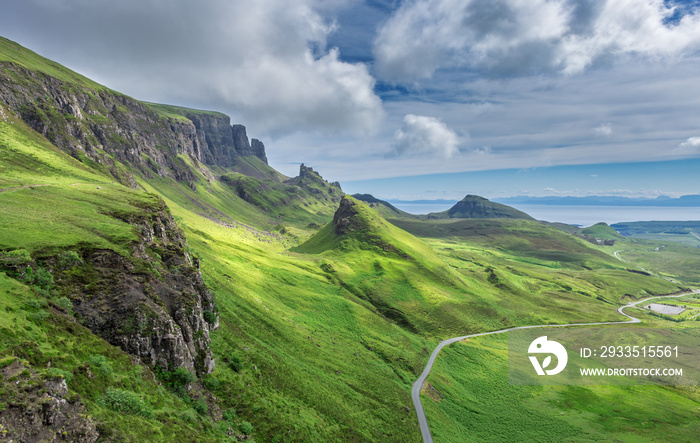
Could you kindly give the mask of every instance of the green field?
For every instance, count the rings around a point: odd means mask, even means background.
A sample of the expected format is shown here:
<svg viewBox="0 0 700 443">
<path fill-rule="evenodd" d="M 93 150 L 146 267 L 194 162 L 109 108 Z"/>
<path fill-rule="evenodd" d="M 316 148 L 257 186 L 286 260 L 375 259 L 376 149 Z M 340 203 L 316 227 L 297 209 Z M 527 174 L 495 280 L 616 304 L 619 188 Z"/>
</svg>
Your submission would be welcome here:
<svg viewBox="0 0 700 443">
<path fill-rule="evenodd" d="M 647 222 L 640 222 L 618 223 L 614 225 L 615 229 L 625 236 L 635 239 L 680 243 L 686 246 L 696 247 L 700 247 L 700 222 L 696 221 L 687 221 L 683 222 L 677 221 L 651 221 Z"/>
<path fill-rule="evenodd" d="M 615 245 L 614 249 L 619 251 L 619 256 L 625 261 L 640 267 L 651 270 L 661 277 L 670 278 L 696 285 L 700 282 L 700 276 L 698 272 L 698 266 L 700 266 L 700 249 L 675 243 L 655 240 L 638 240 L 634 239 Z"/>
<path fill-rule="evenodd" d="M 619 441 L 626 442 L 694 441 L 700 429 L 698 418 L 698 407 L 700 396 L 697 386 L 542 386 L 512 385 L 508 384 L 507 335 L 480 337 L 450 346 L 443 350 L 427 382 L 430 386 L 423 393 L 423 403 L 435 442 L 509 442 L 513 441 L 566 442 Z"/>
</svg>

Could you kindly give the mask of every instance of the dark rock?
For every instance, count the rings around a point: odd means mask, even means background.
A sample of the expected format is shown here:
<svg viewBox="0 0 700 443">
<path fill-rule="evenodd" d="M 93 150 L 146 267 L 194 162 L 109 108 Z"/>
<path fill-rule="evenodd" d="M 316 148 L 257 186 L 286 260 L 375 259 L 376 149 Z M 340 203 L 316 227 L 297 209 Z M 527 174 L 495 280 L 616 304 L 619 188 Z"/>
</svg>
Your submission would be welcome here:
<svg viewBox="0 0 700 443">
<path fill-rule="evenodd" d="M 265 151 L 265 146 L 260 140 L 256 139 L 251 139 L 251 151 L 253 155 L 261 159 L 266 165 L 268 162 Z"/>
<path fill-rule="evenodd" d="M 239 124 L 231 125 L 231 129 L 234 150 L 240 155 L 245 156 L 253 155 L 246 131 L 245 126 Z"/>
<path fill-rule="evenodd" d="M 212 298 L 203 281 L 201 273 L 186 251 L 187 245 L 183 235 L 162 203 L 159 207 L 140 215 L 131 215 L 122 219 L 134 226 L 140 239 L 131 245 L 132 253 L 129 258 L 108 250 L 87 250 L 82 253 L 82 264 L 77 272 L 69 274 L 54 272 L 57 285 L 72 294 L 75 314 L 82 324 L 112 344 L 137 357 L 148 364 L 170 370 L 183 367 L 201 376 L 214 370 L 214 362 L 210 348 L 210 331 L 218 324 L 218 316 L 210 315 L 211 324 L 205 320 L 205 312 L 211 313 L 215 311 Z"/>
<path fill-rule="evenodd" d="M 185 113 L 185 116 L 192 121 L 196 129 L 196 135 L 200 152 L 198 160 L 207 165 L 217 165 L 225 167 L 230 167 L 235 166 L 237 162 L 236 141 L 231 130 L 230 119 L 227 115 L 219 114 Z"/>
<path fill-rule="evenodd" d="M 336 235 L 340 236 L 349 234 L 356 231 L 360 231 L 364 229 L 366 224 L 365 220 L 360 216 L 356 207 L 357 203 L 350 199 L 346 198 L 342 198 L 338 208 L 333 217 L 333 224 Z"/>
<path fill-rule="evenodd" d="M 42 378 L 35 370 L 20 359 L 0 370 L 0 379 L 13 379 L 12 383 L 5 383 L 0 391 L 0 404 L 5 405 L 0 412 L 0 440 L 24 442 L 65 441 L 84 443 L 94 443 L 99 437 L 96 425 L 86 411 L 78 396 L 69 394 L 67 383 L 62 377 L 52 378 Z"/>
</svg>

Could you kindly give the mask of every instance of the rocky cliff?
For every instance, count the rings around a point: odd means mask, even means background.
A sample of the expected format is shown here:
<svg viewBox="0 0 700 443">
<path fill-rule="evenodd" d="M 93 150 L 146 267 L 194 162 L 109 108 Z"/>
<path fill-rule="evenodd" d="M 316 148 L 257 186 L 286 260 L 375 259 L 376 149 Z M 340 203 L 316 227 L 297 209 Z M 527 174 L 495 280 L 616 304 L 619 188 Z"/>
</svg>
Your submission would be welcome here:
<svg viewBox="0 0 700 443">
<path fill-rule="evenodd" d="M 201 376 L 209 373 L 215 368 L 210 347 L 210 331 L 219 325 L 212 298 L 202 279 L 197 260 L 189 256 L 185 238 L 161 200 L 138 215 L 114 215 L 133 226 L 139 239 L 131 244 L 131 256 L 126 257 L 110 250 L 91 249 L 80 251 L 81 264 L 67 272 L 56 265 L 51 266 L 56 283 L 73 301 L 75 314 L 81 323 L 112 344 L 141 359 L 144 363 L 170 370 L 182 367 Z"/>
<path fill-rule="evenodd" d="M 264 143 L 257 139 L 251 139 L 251 154 L 259 158 L 267 164 L 267 160 Z"/>
<path fill-rule="evenodd" d="M 153 174 L 172 177 L 177 181 L 186 183 L 194 189 L 195 174 L 179 155 L 188 156 L 197 162 L 225 167 L 235 166 L 238 156 L 254 155 L 267 163 L 263 144 L 256 140 L 251 144 L 242 125 L 231 125 L 229 117 L 223 114 L 168 107 L 169 116 L 158 112 L 158 105 L 148 105 L 108 89 L 69 83 L 11 62 L 0 62 L 0 101 L 14 111 L 35 130 L 45 136 L 55 145 L 79 160 L 94 163 L 117 180 L 134 188 L 138 186 L 133 174 L 119 164 L 128 164 L 140 174 L 149 177 Z"/>
<path fill-rule="evenodd" d="M 237 153 L 242 156 L 255 156 L 261 159 L 267 164 L 267 157 L 266 157 L 264 144 L 256 139 L 252 139 L 249 143 L 245 126 L 236 124 L 231 127 L 233 138 L 233 145 Z"/>
</svg>

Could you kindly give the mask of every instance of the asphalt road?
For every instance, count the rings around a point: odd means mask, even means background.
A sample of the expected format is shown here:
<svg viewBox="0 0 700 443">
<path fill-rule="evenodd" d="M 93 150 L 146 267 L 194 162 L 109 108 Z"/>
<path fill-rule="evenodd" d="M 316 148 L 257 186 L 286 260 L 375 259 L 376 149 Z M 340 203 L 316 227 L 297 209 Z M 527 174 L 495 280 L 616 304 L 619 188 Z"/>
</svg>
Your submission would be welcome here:
<svg viewBox="0 0 700 443">
<path fill-rule="evenodd" d="M 411 393 L 412 399 L 419 423 L 424 443 L 433 443 L 433 441 L 425 415 L 420 397 L 420 393 L 439 353 L 442 348 L 456 342 L 469 338 L 504 333 L 510 331 L 522 329 L 562 327 L 603 325 L 618 324 L 640 323 L 642 321 L 622 311 L 626 308 L 634 307 L 638 304 L 652 299 L 661 298 L 657 296 L 648 298 L 627 304 L 618 308 L 617 311 L 624 316 L 630 319 L 626 321 L 608 322 L 580 323 L 556 325 L 536 325 L 515 327 L 494 331 L 468 335 L 452 338 L 442 341 L 433 351 L 423 372 L 417 380 L 413 383 Z M 686 296 L 693 293 L 700 293 L 697 289 L 693 291 L 677 295 L 662 296 L 666 298 L 674 298 Z"/>
</svg>

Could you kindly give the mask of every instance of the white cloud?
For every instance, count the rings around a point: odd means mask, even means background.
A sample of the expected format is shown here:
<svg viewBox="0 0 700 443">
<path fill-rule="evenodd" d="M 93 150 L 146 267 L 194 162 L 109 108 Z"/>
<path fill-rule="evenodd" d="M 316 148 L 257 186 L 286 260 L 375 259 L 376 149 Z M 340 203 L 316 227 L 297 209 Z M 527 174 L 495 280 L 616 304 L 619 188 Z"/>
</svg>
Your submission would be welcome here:
<svg viewBox="0 0 700 443">
<path fill-rule="evenodd" d="M 665 23 L 675 10 L 662 0 L 490 0 L 414 0 L 405 2 L 380 30 L 374 45 L 377 72 L 382 78 L 393 81 L 406 82 L 428 77 L 441 67 L 466 67 L 496 76 L 516 76 L 555 72 L 566 74 L 578 73 L 597 63 L 607 63 L 622 56 L 639 55 L 654 58 L 676 57 L 700 48 L 700 15 L 687 14 L 675 25 Z"/>
<path fill-rule="evenodd" d="M 490 146 L 481 146 L 479 147 L 475 147 L 470 149 L 469 151 L 476 154 L 483 155 L 489 154 L 493 151 L 492 150 Z"/>
<path fill-rule="evenodd" d="M 352 0 L 298 0 L 291 2 L 284 0 L 122 0 L 118 2 L 103 0 L 66 0 L 59 2 L 44 0 L 10 0 L 13 15 L 24 17 L 18 22 L 11 13 L 6 20 L 0 19 L 0 25 L 24 37 L 31 47 L 50 57 L 53 53 L 60 54 L 59 60 L 113 88 L 142 99 L 211 107 L 228 113 L 238 122 L 253 126 L 253 131 L 279 135 L 297 131 L 345 132 L 367 134 L 376 131 L 384 116 L 381 99 L 374 93 L 374 80 L 363 63 L 348 63 L 341 60 L 337 50 L 326 48 L 327 37 L 338 27 L 331 18 L 336 10 Z M 32 36 L 51 34 L 51 40 Z"/>
<path fill-rule="evenodd" d="M 613 134 L 613 129 L 612 124 L 608 123 L 604 123 L 594 129 L 594 132 L 599 136 L 604 137 L 608 137 Z"/>
<path fill-rule="evenodd" d="M 404 117 L 403 126 L 395 132 L 394 142 L 390 156 L 408 156 L 424 154 L 436 155 L 448 159 L 453 157 L 459 153 L 460 137 L 452 130 L 439 120 L 433 117 L 409 114 Z"/>
<path fill-rule="evenodd" d="M 677 146 L 674 150 L 675 153 L 684 154 L 700 154 L 700 137 L 691 137 Z"/>
</svg>

